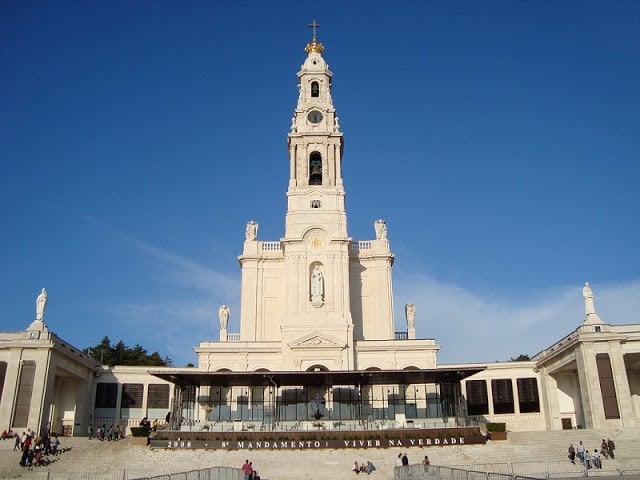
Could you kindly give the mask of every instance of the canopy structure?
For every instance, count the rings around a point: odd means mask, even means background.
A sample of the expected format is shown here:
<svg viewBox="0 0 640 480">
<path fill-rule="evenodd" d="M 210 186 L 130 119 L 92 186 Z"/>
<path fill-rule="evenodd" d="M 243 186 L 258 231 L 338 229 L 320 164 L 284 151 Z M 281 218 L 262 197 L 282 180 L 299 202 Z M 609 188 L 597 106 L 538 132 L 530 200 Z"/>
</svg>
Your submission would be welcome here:
<svg viewBox="0 0 640 480">
<path fill-rule="evenodd" d="M 319 368 L 308 371 L 256 371 L 250 372 L 220 371 L 211 372 L 190 368 L 150 370 L 150 374 L 175 384 L 175 394 L 172 403 L 173 428 L 182 428 L 185 421 L 189 425 L 211 422 L 216 425 L 222 425 L 226 422 L 247 422 L 271 429 L 284 429 L 299 428 L 301 422 L 319 420 L 353 424 L 354 428 L 369 428 L 368 425 L 406 419 L 414 425 L 418 422 L 425 426 L 446 422 L 446 418 L 455 417 L 457 426 L 466 425 L 466 411 L 461 391 L 461 380 L 484 370 L 485 366 L 425 369 L 331 371 Z"/>
<path fill-rule="evenodd" d="M 485 366 L 475 366 L 471 368 L 450 368 L 394 370 L 334 371 L 308 371 L 304 372 L 284 371 L 266 371 L 244 372 L 223 371 L 209 372 L 187 368 L 155 370 L 149 370 L 150 374 L 175 384 L 181 387 L 226 387 L 241 386 L 266 387 L 271 386 L 284 387 L 288 386 L 307 387 L 324 387 L 338 385 L 364 386 L 369 385 L 393 385 L 458 383 L 462 380 L 485 369 Z"/>
</svg>

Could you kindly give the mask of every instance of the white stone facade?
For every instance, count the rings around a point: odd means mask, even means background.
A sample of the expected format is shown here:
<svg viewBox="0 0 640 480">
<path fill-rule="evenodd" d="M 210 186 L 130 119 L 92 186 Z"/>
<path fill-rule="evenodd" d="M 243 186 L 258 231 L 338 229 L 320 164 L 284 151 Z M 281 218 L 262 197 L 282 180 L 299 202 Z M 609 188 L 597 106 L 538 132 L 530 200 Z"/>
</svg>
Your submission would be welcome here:
<svg viewBox="0 0 640 480">
<path fill-rule="evenodd" d="M 249 222 L 240 262 L 242 270 L 240 335 L 220 335 L 220 342 L 202 342 L 197 349 L 200 367 L 212 371 L 223 369 L 249 371 L 258 369 L 303 371 L 318 366 L 333 370 L 355 370 L 375 367 L 385 369 L 412 367 L 433 369 L 439 346 L 432 340 L 395 340 L 392 278 L 391 271 L 394 261 L 383 220 L 375 223 L 375 239 L 357 241 L 348 236 L 342 168 L 343 140 L 331 94 L 332 74 L 322 55 L 323 47 L 315 41 L 309 44 L 307 57 L 298 74 L 299 97 L 288 136 L 290 167 L 284 237 L 279 240 L 261 241 L 257 239 L 257 224 Z M 318 284 L 322 291 L 314 295 L 314 272 L 321 277 Z"/>
</svg>

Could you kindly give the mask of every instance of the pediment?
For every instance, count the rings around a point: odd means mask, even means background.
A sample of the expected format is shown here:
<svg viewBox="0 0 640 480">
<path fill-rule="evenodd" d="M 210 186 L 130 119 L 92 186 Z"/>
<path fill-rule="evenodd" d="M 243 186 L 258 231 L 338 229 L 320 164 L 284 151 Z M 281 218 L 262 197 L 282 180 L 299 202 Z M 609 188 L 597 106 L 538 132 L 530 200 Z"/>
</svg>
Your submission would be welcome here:
<svg viewBox="0 0 640 480">
<path fill-rule="evenodd" d="M 300 349 L 326 348 L 337 349 L 341 349 L 346 347 L 346 343 L 336 338 L 316 332 L 313 332 L 297 339 L 289 343 L 289 347 L 293 350 Z"/>
</svg>

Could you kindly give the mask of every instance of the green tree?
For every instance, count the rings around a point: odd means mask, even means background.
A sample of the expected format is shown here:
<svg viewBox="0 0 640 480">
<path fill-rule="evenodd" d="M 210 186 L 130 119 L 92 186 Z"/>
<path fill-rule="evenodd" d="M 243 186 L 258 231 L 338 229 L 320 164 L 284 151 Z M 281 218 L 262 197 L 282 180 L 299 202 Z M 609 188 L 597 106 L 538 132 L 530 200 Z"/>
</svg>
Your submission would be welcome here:
<svg viewBox="0 0 640 480">
<path fill-rule="evenodd" d="M 108 336 L 105 336 L 96 346 L 86 348 L 87 354 L 104 365 L 119 365 L 142 366 L 172 366 L 172 360 L 167 356 L 164 357 L 157 351 L 150 353 L 138 343 L 133 347 L 128 347 L 121 339 L 114 346 Z"/>
</svg>

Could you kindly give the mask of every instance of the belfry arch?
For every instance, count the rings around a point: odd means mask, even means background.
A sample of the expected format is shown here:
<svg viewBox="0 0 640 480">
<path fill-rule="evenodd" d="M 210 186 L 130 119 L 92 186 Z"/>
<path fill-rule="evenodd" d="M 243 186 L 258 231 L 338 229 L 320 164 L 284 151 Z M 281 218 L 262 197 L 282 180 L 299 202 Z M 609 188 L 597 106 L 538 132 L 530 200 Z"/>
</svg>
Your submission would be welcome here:
<svg viewBox="0 0 640 480">
<path fill-rule="evenodd" d="M 316 151 L 310 153 L 309 160 L 309 185 L 322 185 L 323 176 L 322 167 L 322 157 L 320 153 Z"/>
</svg>

